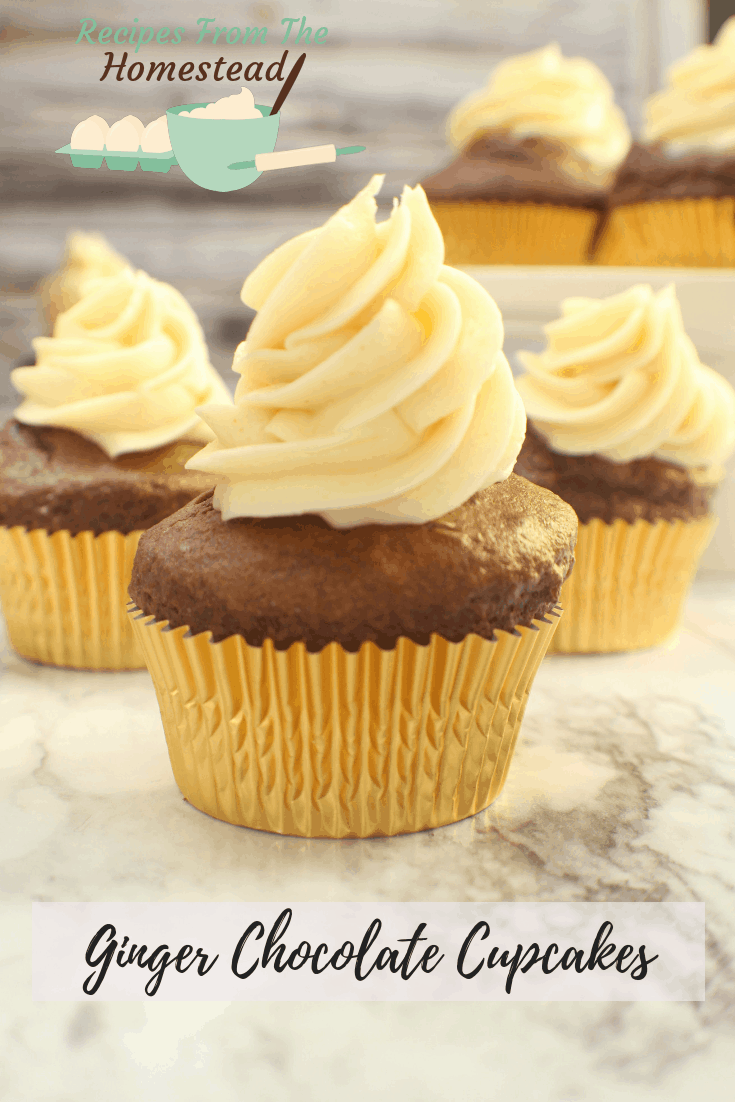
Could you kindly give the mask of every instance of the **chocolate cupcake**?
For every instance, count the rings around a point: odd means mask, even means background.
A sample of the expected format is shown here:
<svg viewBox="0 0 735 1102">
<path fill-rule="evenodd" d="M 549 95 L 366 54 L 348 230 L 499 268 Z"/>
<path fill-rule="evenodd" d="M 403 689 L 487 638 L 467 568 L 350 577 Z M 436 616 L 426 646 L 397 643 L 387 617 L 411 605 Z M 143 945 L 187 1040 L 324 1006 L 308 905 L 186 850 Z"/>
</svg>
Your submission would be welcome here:
<svg viewBox="0 0 735 1102">
<path fill-rule="evenodd" d="M 445 239 L 449 263 L 586 264 L 615 173 L 630 147 L 630 134 L 622 112 L 614 103 L 612 88 L 597 67 L 583 58 L 564 59 L 556 43 L 545 48 L 504 61 L 493 73 L 487 88 L 471 95 L 458 106 L 448 120 L 448 138 L 458 155 L 453 163 L 424 182 L 424 188 Z"/>
<path fill-rule="evenodd" d="M 420 188 L 405 190 L 389 221 L 375 225 L 377 178 L 320 229 L 297 237 L 266 258 L 243 285 L 243 300 L 259 312 L 233 364 L 240 376 L 234 408 L 211 406 L 200 411 L 217 438 L 187 464 L 216 478 L 216 488 L 142 536 L 133 570 L 131 618 L 154 678 L 176 781 L 195 807 L 231 822 L 288 834 L 337 837 L 400 833 L 453 822 L 486 807 L 503 785 L 533 676 L 554 631 L 556 598 L 573 562 L 576 516 L 559 498 L 511 474 L 526 424 L 502 348 L 502 323 L 495 304 L 473 279 L 443 265 L 443 241 Z"/>
<path fill-rule="evenodd" d="M 150 450 L 131 452 L 111 458 L 98 446 L 77 433 L 65 429 L 28 426 L 12 418 L 0 431 L 0 526 L 37 529 L 40 522 L 47 533 L 66 532 L 73 536 L 86 532 L 96 536 L 112 531 L 124 534 L 149 529 L 212 486 L 211 480 L 202 474 L 185 469 L 186 461 L 200 450 L 200 443 L 179 441 Z"/>
<path fill-rule="evenodd" d="M 719 468 L 690 469 L 651 456 L 626 462 L 617 462 L 598 454 L 568 455 L 553 450 L 542 435 L 529 423 L 524 443 L 514 469 L 536 485 L 547 488 L 571 505 L 583 525 L 598 519 L 611 526 L 618 519 L 632 525 L 641 520 L 654 524 L 660 521 L 689 521 L 708 516 L 712 497 L 717 487 Z"/>
<path fill-rule="evenodd" d="M 669 87 L 648 99 L 642 143 L 635 143 L 621 169 L 610 197 L 609 212 L 595 259 L 602 264 L 651 266 L 728 267 L 735 265 L 735 17 L 725 22 L 713 45 L 702 45 L 668 71 Z"/>
<path fill-rule="evenodd" d="M 693 573 L 715 527 L 709 501 L 724 473 L 721 465 L 735 445 L 735 392 L 721 376 L 702 364 L 684 330 L 673 286 L 655 294 L 650 286 L 640 285 L 605 300 L 575 299 L 562 303 L 562 318 L 546 327 L 548 347 L 542 354 L 520 353 L 519 358 L 529 373 L 516 381 L 531 421 L 515 472 L 558 494 L 574 508 L 580 520 L 575 572 L 562 590 L 563 623 L 553 642 L 553 650 L 569 652 L 619 651 L 648 647 L 667 641 L 676 628 Z"/>
<path fill-rule="evenodd" d="M 34 340 L 37 365 L 14 370 L 13 383 L 26 397 L 0 435 L 0 595 L 12 645 L 25 657 L 50 664 L 86 668 L 139 668 L 144 664 L 125 615 L 126 591 L 139 534 L 213 484 L 205 476 L 186 471 L 185 463 L 211 435 L 194 411 L 199 402 L 228 399 L 228 390 L 210 366 L 200 328 L 188 304 L 174 289 L 126 268 L 117 276 L 97 281 L 77 304 L 57 318 L 53 337 Z"/>
</svg>

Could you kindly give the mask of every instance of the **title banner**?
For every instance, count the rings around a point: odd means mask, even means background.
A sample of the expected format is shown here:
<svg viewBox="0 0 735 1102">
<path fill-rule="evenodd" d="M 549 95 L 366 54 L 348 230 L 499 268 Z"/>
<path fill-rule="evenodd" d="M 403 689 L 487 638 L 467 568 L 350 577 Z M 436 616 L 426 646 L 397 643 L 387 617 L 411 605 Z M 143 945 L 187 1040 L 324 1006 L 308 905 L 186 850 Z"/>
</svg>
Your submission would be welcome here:
<svg viewBox="0 0 735 1102">
<path fill-rule="evenodd" d="M 35 1000 L 118 1001 L 155 999 L 177 1001 L 704 1001 L 704 904 L 688 903 L 329 903 L 33 903 L 33 996 Z"/>
</svg>

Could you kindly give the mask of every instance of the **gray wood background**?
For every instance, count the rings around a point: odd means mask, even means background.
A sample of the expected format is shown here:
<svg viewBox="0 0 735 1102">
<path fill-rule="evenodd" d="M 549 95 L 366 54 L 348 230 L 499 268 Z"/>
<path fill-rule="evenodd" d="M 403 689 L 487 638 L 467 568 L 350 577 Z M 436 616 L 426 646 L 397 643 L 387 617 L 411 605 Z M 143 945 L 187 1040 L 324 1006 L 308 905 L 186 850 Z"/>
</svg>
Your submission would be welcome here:
<svg viewBox="0 0 735 1102">
<path fill-rule="evenodd" d="M 704 4 L 697 0 L 659 0 L 427 0 L 399 3 L 394 0 L 314 0 L 303 13 L 278 0 L 241 5 L 162 1 L 147 12 L 130 3 L 50 0 L 6 5 L 1 35 L 0 100 L 2 107 L 0 278 L 3 294 L 0 322 L 0 406 L 16 404 L 7 373 L 14 364 L 30 361 L 30 339 L 44 330 L 34 291 L 39 280 L 57 265 L 66 235 L 74 227 L 100 231 L 136 265 L 177 286 L 189 298 L 202 320 L 215 364 L 227 377 L 234 347 L 246 332 L 251 317 L 238 298 L 244 276 L 269 250 L 290 236 L 319 224 L 375 171 L 388 173 L 382 201 L 385 208 L 404 183 L 414 184 L 448 159 L 444 126 L 449 109 L 465 94 L 483 84 L 499 59 L 558 40 L 565 53 L 589 56 L 606 72 L 635 129 L 643 97 L 656 85 L 666 52 L 683 53 L 702 33 Z M 192 99 L 192 84 L 100 81 L 108 47 L 121 57 L 122 47 L 75 44 L 80 18 L 92 15 L 100 26 L 127 26 L 137 13 L 141 24 L 186 27 L 185 40 L 179 46 L 149 44 L 141 49 L 136 59 L 174 61 L 277 59 L 283 50 L 281 18 L 306 14 L 308 25 L 329 27 L 327 43 L 307 47 L 307 60 L 284 110 L 278 149 L 329 143 L 366 145 L 367 152 L 329 165 L 268 173 L 246 189 L 226 195 L 210 193 L 191 183 L 177 167 L 164 175 L 74 169 L 52 151 L 68 141 L 75 123 L 95 112 L 111 121 L 131 112 L 147 123 L 170 106 Z M 196 45 L 197 19 L 216 15 L 216 25 L 268 27 L 267 45 L 230 46 Z M 236 91 L 238 85 L 211 81 L 194 85 L 197 98 L 208 100 Z M 264 102 L 275 100 L 277 85 L 262 85 Z M 667 39 L 661 21 L 676 8 Z"/>
</svg>

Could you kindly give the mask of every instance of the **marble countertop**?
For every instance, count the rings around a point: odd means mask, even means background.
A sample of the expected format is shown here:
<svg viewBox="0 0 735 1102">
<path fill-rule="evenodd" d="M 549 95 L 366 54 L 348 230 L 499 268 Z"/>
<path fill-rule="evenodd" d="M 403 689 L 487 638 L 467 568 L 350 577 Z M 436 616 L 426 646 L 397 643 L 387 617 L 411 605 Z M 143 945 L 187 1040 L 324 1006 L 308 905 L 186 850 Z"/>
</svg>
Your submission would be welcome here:
<svg viewBox="0 0 735 1102">
<path fill-rule="evenodd" d="M 709 578 L 695 583 L 680 638 L 674 647 L 629 656 L 546 659 L 538 673 L 507 786 L 493 807 L 460 825 L 384 841 L 302 841 L 235 828 L 206 817 L 184 802 L 171 776 L 153 688 L 146 673 L 88 674 L 48 669 L 21 661 L 3 642 L 0 696 L 0 847 L 3 893 L 0 974 L 3 983 L 0 1077 L 12 1102 L 195 1100 L 282 1102 L 377 1097 L 404 1102 L 444 1102 L 448 1099 L 559 1102 L 608 1099 L 724 1102 L 731 1097 L 735 939 L 735 759 L 735 580 Z M 29 992 L 30 900 L 189 900 L 515 900 L 704 901 L 709 935 L 706 1003 L 469 1004 L 32 1004 Z"/>
</svg>

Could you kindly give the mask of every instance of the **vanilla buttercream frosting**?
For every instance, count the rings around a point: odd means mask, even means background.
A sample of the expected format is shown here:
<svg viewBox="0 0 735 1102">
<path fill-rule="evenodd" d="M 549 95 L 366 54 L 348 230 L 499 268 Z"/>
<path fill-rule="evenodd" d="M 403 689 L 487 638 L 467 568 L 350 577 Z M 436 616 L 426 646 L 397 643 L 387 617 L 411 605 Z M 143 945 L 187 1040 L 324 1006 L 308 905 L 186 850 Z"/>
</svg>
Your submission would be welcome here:
<svg viewBox="0 0 735 1102">
<path fill-rule="evenodd" d="M 444 244 L 421 187 L 405 188 L 389 219 L 376 225 L 376 196 L 384 177 L 378 176 L 320 228 L 293 238 L 265 259 L 245 281 L 241 298 L 258 313 L 235 355 L 233 369 L 240 374 L 233 407 L 209 406 L 199 411 L 217 438 L 186 464 L 217 478 L 214 502 L 224 519 L 316 514 L 340 528 L 369 524 L 421 523 L 446 514 L 483 488 L 509 477 L 525 434 L 525 416 L 502 349 L 503 325 L 496 304 L 472 278 L 443 264 Z"/>
<path fill-rule="evenodd" d="M 674 156 L 691 152 L 735 152 L 735 16 L 722 26 L 713 44 L 699 46 L 687 56 L 669 68 L 667 74 L 669 86 L 650 97 L 645 106 L 644 141 L 662 143 L 667 153 Z"/>
<path fill-rule="evenodd" d="M 507 59 L 494 70 L 486 87 L 470 95 L 455 108 L 448 121 L 448 139 L 455 149 L 464 149 L 475 139 L 485 134 L 504 135 L 517 139 L 540 137 L 559 142 L 600 173 L 612 172 L 623 161 L 631 145 L 630 132 L 623 113 L 615 103 L 613 89 L 601 71 L 589 60 L 582 58 L 564 58 L 556 42 L 547 47 Z"/>
<path fill-rule="evenodd" d="M 64 259 L 61 268 L 42 286 L 43 297 L 54 316 L 68 309 L 79 300 L 96 280 L 118 274 L 129 266 L 127 261 L 113 250 L 105 238 L 97 233 L 76 232 L 69 235 L 66 243 Z"/>
<path fill-rule="evenodd" d="M 528 416 L 555 452 L 572 455 L 598 454 L 618 463 L 651 456 L 689 468 L 718 467 L 735 448 L 735 391 L 723 377 L 700 361 L 691 339 L 686 335 L 673 284 L 657 293 L 643 283 L 606 299 L 576 298 L 562 302 L 562 317 L 545 327 L 548 345 L 542 353 L 521 352 L 518 356 L 527 373 L 516 381 Z"/>
<path fill-rule="evenodd" d="M 228 390 L 209 361 L 203 335 L 195 314 L 179 291 L 141 272 L 126 268 L 111 277 L 95 280 L 80 300 L 56 319 L 53 336 L 34 339 L 37 365 L 15 369 L 10 377 L 25 399 L 13 415 L 24 424 L 70 429 L 95 442 L 110 457 L 154 448 L 182 439 L 207 442 L 212 435 L 195 411 L 202 403 L 231 401 Z"/>
</svg>

